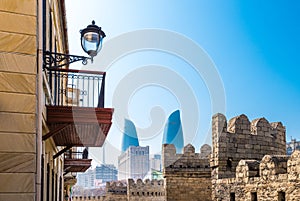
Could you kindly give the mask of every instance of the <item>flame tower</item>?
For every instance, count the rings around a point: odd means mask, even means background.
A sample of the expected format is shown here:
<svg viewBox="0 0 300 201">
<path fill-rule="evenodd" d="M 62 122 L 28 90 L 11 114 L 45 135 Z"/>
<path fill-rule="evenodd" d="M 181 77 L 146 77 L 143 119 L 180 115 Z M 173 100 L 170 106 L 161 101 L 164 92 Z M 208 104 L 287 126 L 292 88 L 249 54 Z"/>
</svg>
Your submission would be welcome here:
<svg viewBox="0 0 300 201">
<path fill-rule="evenodd" d="M 162 143 L 165 144 L 174 144 L 175 148 L 176 146 L 176 150 L 179 154 L 182 151 L 184 144 L 183 134 L 182 129 L 180 116 L 180 112 L 181 111 L 177 110 L 173 112 L 169 117 L 166 124 L 163 135 L 163 139 Z"/>
<path fill-rule="evenodd" d="M 131 146 L 139 146 L 139 141 L 137 135 L 136 128 L 133 122 L 127 119 L 125 119 L 124 130 L 122 142 L 122 152 L 124 152 Z"/>
</svg>

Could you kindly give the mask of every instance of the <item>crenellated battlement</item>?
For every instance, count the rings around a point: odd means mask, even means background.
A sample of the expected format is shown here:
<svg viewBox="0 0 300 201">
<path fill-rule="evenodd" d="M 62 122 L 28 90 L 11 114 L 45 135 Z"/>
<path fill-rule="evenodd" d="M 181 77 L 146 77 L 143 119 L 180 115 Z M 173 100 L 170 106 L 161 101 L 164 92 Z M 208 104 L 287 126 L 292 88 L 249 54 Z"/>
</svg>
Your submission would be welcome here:
<svg viewBox="0 0 300 201">
<path fill-rule="evenodd" d="M 213 200 L 217 200 L 221 198 L 228 201 L 230 193 L 234 192 L 238 198 L 238 200 L 249 200 L 249 195 L 254 192 L 257 193 L 259 200 L 265 200 L 269 199 L 274 200 L 278 200 L 278 192 L 286 192 L 287 200 L 300 200 L 300 189 L 296 187 L 300 185 L 300 171 L 299 167 L 300 163 L 300 151 L 296 150 L 291 156 L 283 155 L 266 155 L 260 160 L 240 160 L 236 168 L 235 178 L 231 178 L 219 179 L 217 183 L 213 183 L 215 192 L 213 195 Z"/>
<path fill-rule="evenodd" d="M 183 150 L 183 153 L 179 154 L 176 153 L 175 145 L 171 144 L 165 144 L 163 145 L 162 158 L 163 168 L 165 173 L 169 173 L 167 172 L 172 171 L 175 169 L 178 171 L 187 171 L 187 169 L 198 171 L 201 169 L 206 170 L 204 169 L 209 169 L 209 158 L 208 158 L 211 153 L 211 148 L 210 146 L 206 144 L 201 147 L 199 153 L 195 153 L 195 148 L 190 144 L 186 145 Z"/>
<path fill-rule="evenodd" d="M 265 155 L 281 155 L 286 153 L 286 138 L 285 127 L 279 122 L 270 123 L 264 118 L 259 118 L 255 119 L 250 122 L 247 116 L 243 114 L 231 119 L 227 122 L 226 117 L 222 114 L 218 113 L 212 117 L 212 130 L 213 150 L 210 164 L 213 169 L 213 176 L 215 179 L 226 178 L 231 178 L 235 176 L 235 169 L 241 159 L 260 160 Z"/>
<path fill-rule="evenodd" d="M 276 179 L 276 175 L 283 174 L 288 174 L 287 165 L 290 157 L 286 155 L 265 155 L 262 159 L 261 161 L 253 160 L 241 160 L 238 164 L 236 168 L 236 178 L 238 181 L 247 183 L 252 178 L 257 180 L 258 177 L 263 180 L 267 180 L 272 181 Z"/>
<path fill-rule="evenodd" d="M 136 181 L 132 179 L 128 179 L 128 184 L 129 188 L 144 188 L 146 187 L 147 189 L 154 188 L 162 188 L 160 187 L 164 185 L 164 184 L 163 180 L 151 180 L 147 179 L 143 182 L 141 179 L 137 179 L 137 181 Z"/>
<path fill-rule="evenodd" d="M 132 179 L 128 179 L 128 189 L 127 187 L 128 195 L 132 198 L 129 200 L 133 200 L 137 195 L 139 199 L 141 195 L 147 198 L 152 197 L 156 197 L 155 201 L 156 200 L 158 200 L 162 199 L 163 201 L 163 196 L 165 196 L 164 184 L 163 180 L 152 180 L 146 179 L 144 182 L 140 179 L 139 178 L 136 182 Z"/>
<path fill-rule="evenodd" d="M 165 193 L 164 184 L 163 180 L 150 180 L 148 179 L 143 182 L 140 178 L 136 182 L 132 179 L 128 179 L 127 184 L 123 182 L 119 181 L 115 182 L 107 182 L 106 185 L 106 195 L 101 197 L 102 201 L 111 200 L 117 200 L 124 201 L 128 200 L 135 201 L 142 200 L 142 199 L 146 201 L 163 201 L 165 197 Z"/>
<path fill-rule="evenodd" d="M 163 171 L 166 183 L 165 188 L 167 200 L 186 200 L 187 198 L 190 200 L 199 200 L 200 197 L 202 201 L 203 200 L 210 200 L 211 194 L 211 170 L 209 166 L 209 157 L 211 153 L 211 147 L 206 144 L 201 147 L 199 153 L 195 153 L 195 148 L 190 144 L 186 145 L 183 150 L 182 154 L 177 154 L 176 151 L 175 146 L 171 144 L 164 144 L 162 150 L 162 161 Z"/>
<path fill-rule="evenodd" d="M 281 135 L 285 132 L 285 128 L 282 124 L 281 122 L 277 122 L 269 123 L 264 117 L 255 119 L 250 122 L 247 116 L 243 114 L 240 115 L 232 118 L 227 122 L 226 117 L 222 114 L 218 113 L 213 116 L 212 123 L 215 128 L 214 133 L 215 134 L 220 134 L 223 132 L 225 132 L 233 134 L 248 134 L 264 136 L 277 137 L 281 137 Z"/>
<path fill-rule="evenodd" d="M 127 187 L 126 183 L 125 183 L 118 181 L 114 181 L 112 182 L 106 182 L 106 193 L 109 194 L 127 194 Z"/>
</svg>

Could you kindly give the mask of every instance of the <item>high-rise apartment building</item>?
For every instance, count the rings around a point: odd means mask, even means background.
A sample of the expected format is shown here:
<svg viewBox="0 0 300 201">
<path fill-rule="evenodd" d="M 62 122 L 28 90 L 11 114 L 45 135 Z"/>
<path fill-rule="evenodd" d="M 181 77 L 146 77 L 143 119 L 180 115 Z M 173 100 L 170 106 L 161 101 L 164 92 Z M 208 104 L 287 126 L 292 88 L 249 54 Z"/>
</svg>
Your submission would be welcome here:
<svg viewBox="0 0 300 201">
<path fill-rule="evenodd" d="M 90 189 L 93 188 L 94 188 L 95 178 L 95 171 L 91 169 L 87 170 L 87 171 L 83 173 L 79 173 L 77 176 L 77 181 L 76 186 L 79 186 Z"/>
<path fill-rule="evenodd" d="M 161 155 L 157 154 L 154 154 L 150 159 L 150 168 L 151 170 L 162 171 L 161 164 Z"/>
<path fill-rule="evenodd" d="M 84 173 L 80 173 L 77 178 L 78 178 L 77 181 L 76 185 L 82 187 L 91 189 L 92 188 L 97 188 L 99 184 L 105 185 L 106 182 L 115 181 L 117 180 L 118 171 L 114 165 L 112 164 L 101 164 L 100 166 L 96 166 L 94 169 L 90 169 Z"/>
<path fill-rule="evenodd" d="M 104 183 L 112 181 L 116 181 L 118 178 L 117 179 L 118 174 L 118 170 L 116 168 L 113 164 L 103 164 L 101 165 L 96 167 L 95 170 L 95 178 L 99 181 L 100 179 L 102 183 Z"/>
<path fill-rule="evenodd" d="M 130 146 L 129 148 L 118 157 L 118 180 L 126 180 L 130 178 L 135 179 L 141 179 L 145 177 L 145 176 L 148 172 L 150 168 L 149 157 L 149 146 L 144 147 L 138 146 Z"/>
</svg>

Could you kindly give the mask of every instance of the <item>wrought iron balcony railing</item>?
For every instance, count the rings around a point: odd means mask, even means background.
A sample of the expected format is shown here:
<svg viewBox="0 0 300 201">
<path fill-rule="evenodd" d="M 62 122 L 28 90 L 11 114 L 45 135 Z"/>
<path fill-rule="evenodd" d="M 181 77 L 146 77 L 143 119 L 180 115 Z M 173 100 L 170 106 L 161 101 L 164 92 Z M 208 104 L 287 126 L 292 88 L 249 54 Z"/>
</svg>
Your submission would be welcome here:
<svg viewBox="0 0 300 201">
<path fill-rule="evenodd" d="M 64 155 L 64 170 L 65 174 L 69 172 L 85 172 L 91 165 L 92 159 L 88 159 L 87 152 L 75 152 L 68 150 Z"/>
<path fill-rule="evenodd" d="M 83 152 L 80 152 L 76 151 L 76 152 L 68 150 L 69 151 L 65 152 L 64 157 L 66 159 L 88 159 L 88 153 L 86 152 L 87 153 Z"/>
<path fill-rule="evenodd" d="M 103 145 L 112 123 L 113 108 L 104 108 L 105 72 L 81 70 L 77 70 L 54 68 L 45 68 L 44 80 L 46 103 L 46 120 L 49 131 L 41 139 L 46 140 L 51 137 L 52 137 L 57 146 L 65 146 L 68 148 L 75 146 L 96 147 L 100 147 Z"/>
<path fill-rule="evenodd" d="M 77 70 L 54 68 L 46 69 L 47 78 L 50 90 L 51 96 L 52 101 L 54 106 L 68 106 L 91 107 L 97 107 L 104 108 L 104 98 L 105 76 L 105 72 L 92 71 L 82 70 Z"/>
</svg>

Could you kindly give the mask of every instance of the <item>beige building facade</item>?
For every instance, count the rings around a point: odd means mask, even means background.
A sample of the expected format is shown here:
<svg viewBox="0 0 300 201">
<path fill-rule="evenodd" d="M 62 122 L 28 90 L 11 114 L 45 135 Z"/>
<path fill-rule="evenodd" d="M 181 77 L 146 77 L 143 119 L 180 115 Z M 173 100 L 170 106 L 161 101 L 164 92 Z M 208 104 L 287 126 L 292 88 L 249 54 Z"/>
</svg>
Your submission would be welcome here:
<svg viewBox="0 0 300 201">
<path fill-rule="evenodd" d="M 45 110 L 47 92 L 44 87 L 42 64 L 42 47 L 43 43 L 42 36 L 42 13 L 43 15 L 42 1 L 32 0 L 18 0 L 14 1 L 0 0 L 0 17 L 1 23 L 0 38 L 0 71 L 1 83 L 0 89 L 1 99 L 0 120 L 1 124 L 0 131 L 0 200 L 41 200 L 48 197 L 52 200 L 63 200 L 63 159 L 59 157 L 53 161 L 53 156 L 58 152 L 59 148 L 50 140 L 46 142 L 42 142 L 42 134 L 48 132 Z M 58 38 L 65 34 L 62 22 L 64 18 L 61 14 L 64 13 L 64 4 L 59 1 L 44 1 L 47 12 L 52 15 L 54 19 L 51 23 L 54 27 L 56 33 L 51 37 Z M 61 40 L 57 40 L 57 47 L 59 51 L 65 51 L 67 44 Z M 49 33 L 46 41 L 50 42 L 49 35 Z"/>
<path fill-rule="evenodd" d="M 42 151 L 37 143 L 38 139 L 41 135 L 42 122 L 38 122 L 39 104 L 40 98 L 37 91 L 41 89 L 37 81 L 38 75 L 38 45 L 39 35 L 37 31 L 38 25 L 38 5 L 36 0 L 20 1 L 10 1 L 0 0 L 0 76 L 1 78 L 0 91 L 1 100 L 0 107 L 0 200 L 22 200 L 26 201 L 39 199 L 37 194 L 40 186 L 39 178 L 41 177 L 40 170 L 40 166 L 37 161 L 40 159 L 39 154 Z"/>
<path fill-rule="evenodd" d="M 58 53 L 69 54 L 68 46 L 65 5 L 64 0 L 0 0 L 0 99 L 0 201 L 46 201 L 51 200 L 60 201 L 70 199 L 70 187 L 76 183 L 76 172 L 83 172 L 91 166 L 91 160 L 79 153 L 77 147 L 102 146 L 111 125 L 112 108 L 100 108 L 94 105 L 82 108 L 75 99 L 69 100 L 70 92 L 72 98 L 76 96 L 75 92 L 82 90 L 79 86 L 68 88 L 70 84 L 70 77 L 79 77 L 79 72 L 70 70 L 68 64 L 58 68 L 60 61 L 55 62 L 53 66 L 45 67 L 46 58 L 44 53 L 48 51 Z M 81 73 L 93 76 L 94 81 L 104 80 L 105 72 L 90 72 L 86 71 Z M 96 116 L 96 119 L 88 118 L 92 115 Z M 76 115 L 76 122 L 72 119 Z"/>
</svg>

